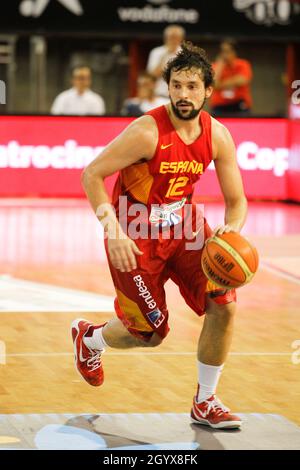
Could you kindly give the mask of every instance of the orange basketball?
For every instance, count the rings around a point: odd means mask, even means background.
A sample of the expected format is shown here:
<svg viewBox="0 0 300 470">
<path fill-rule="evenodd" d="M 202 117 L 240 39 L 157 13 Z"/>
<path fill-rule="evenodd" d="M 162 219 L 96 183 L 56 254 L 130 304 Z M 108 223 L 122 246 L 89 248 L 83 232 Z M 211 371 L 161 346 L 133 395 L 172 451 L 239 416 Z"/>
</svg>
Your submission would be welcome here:
<svg viewBox="0 0 300 470">
<path fill-rule="evenodd" d="M 258 254 L 256 248 L 245 238 L 238 233 L 234 232 L 229 232 L 221 235 L 217 235 L 210 238 L 207 242 L 203 250 L 201 261 L 203 270 L 207 278 L 219 286 L 225 288 L 235 288 L 240 287 L 251 281 L 258 267 Z"/>
</svg>

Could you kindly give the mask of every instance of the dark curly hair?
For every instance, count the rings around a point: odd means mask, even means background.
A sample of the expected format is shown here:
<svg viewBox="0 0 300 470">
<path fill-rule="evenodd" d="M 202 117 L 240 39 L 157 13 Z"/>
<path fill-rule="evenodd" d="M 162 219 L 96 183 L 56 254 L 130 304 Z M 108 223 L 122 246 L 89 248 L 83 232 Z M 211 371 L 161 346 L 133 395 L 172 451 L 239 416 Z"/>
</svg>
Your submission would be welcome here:
<svg viewBox="0 0 300 470">
<path fill-rule="evenodd" d="M 169 86 L 171 74 L 172 71 L 187 70 L 194 68 L 200 69 L 201 71 L 205 87 L 206 88 L 213 85 L 214 79 L 214 74 L 212 66 L 210 62 L 207 57 L 205 50 L 195 45 L 191 42 L 186 41 L 182 43 L 180 51 L 176 55 L 175 57 L 169 60 L 163 72 L 163 78 Z"/>
</svg>

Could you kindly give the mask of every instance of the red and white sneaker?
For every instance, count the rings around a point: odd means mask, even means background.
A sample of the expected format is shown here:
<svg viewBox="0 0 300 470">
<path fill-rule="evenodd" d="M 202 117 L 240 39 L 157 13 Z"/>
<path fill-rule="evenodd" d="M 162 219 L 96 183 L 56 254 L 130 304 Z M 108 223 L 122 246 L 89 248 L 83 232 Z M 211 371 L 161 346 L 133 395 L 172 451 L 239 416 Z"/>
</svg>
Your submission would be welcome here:
<svg viewBox="0 0 300 470">
<path fill-rule="evenodd" d="M 92 386 L 99 386 L 103 384 L 104 378 L 104 373 L 101 361 L 101 356 L 105 350 L 104 349 L 98 350 L 91 349 L 85 345 L 83 340 L 85 336 L 94 325 L 86 320 L 82 319 L 75 319 L 71 325 L 71 330 L 74 347 L 75 363 L 78 371 L 85 380 Z"/>
<path fill-rule="evenodd" d="M 199 404 L 196 400 L 195 396 L 193 402 L 193 407 L 191 411 L 191 418 L 193 423 L 198 424 L 202 424 L 210 426 L 213 428 L 222 429 L 231 429 L 238 428 L 242 425 L 242 420 L 238 416 L 231 414 L 229 409 L 223 405 L 215 395 L 212 395 L 210 398 L 200 403 Z"/>
</svg>

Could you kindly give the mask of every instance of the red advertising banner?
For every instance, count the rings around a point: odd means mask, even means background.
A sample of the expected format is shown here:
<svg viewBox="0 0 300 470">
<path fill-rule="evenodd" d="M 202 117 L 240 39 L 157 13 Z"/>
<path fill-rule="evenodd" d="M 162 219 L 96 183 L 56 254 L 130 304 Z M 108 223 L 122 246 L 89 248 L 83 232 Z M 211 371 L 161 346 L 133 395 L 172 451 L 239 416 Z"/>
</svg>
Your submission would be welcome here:
<svg viewBox="0 0 300 470">
<path fill-rule="evenodd" d="M 98 155 L 106 145 L 127 126 L 131 119 L 121 118 L 114 118 L 31 116 L 1 116 L 0 121 L 0 196 L 42 196 L 53 197 L 58 196 L 73 197 L 84 196 L 80 181 L 81 170 Z"/>
<path fill-rule="evenodd" d="M 291 120 L 289 130 L 289 144 L 290 150 L 289 167 L 287 175 L 288 189 L 288 199 L 291 199 L 300 202 L 300 119 L 296 120 Z"/>
<path fill-rule="evenodd" d="M 83 197 L 80 181 L 81 170 L 100 153 L 107 144 L 129 124 L 131 118 L 89 117 L 23 116 L 0 116 L 0 196 L 12 196 Z M 248 198 L 287 199 L 286 177 L 288 168 L 288 129 L 289 121 L 284 119 L 224 119 L 222 121 L 232 134 L 237 147 L 237 158 L 242 174 L 246 192 Z M 212 163 L 206 173 L 196 185 L 195 194 L 207 198 L 221 198 L 221 193 Z M 115 176 L 106 179 L 107 189 L 111 192 Z"/>
</svg>

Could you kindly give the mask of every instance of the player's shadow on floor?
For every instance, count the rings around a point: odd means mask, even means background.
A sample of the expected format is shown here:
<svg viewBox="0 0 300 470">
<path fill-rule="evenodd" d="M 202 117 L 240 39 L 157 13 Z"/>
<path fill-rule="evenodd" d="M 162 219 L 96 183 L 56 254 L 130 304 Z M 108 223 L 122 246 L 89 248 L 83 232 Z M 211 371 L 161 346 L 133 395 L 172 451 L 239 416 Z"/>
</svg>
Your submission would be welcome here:
<svg viewBox="0 0 300 470">
<path fill-rule="evenodd" d="M 122 425 L 120 427 L 116 426 L 115 429 L 110 431 L 111 432 L 97 430 L 96 422 L 101 418 L 101 415 L 84 415 L 72 418 L 66 422 L 66 426 L 77 427 L 98 435 L 104 440 L 108 449 L 119 447 L 142 446 L 148 445 L 149 443 L 142 439 L 131 439 L 126 436 L 126 430 L 124 433 L 124 429 Z"/>
<path fill-rule="evenodd" d="M 194 441 L 199 444 L 198 450 L 225 450 L 224 446 L 218 439 L 218 434 L 226 432 L 232 434 L 240 433 L 242 429 L 231 429 L 223 430 L 210 428 L 209 426 L 193 424 L 190 424 L 191 431 L 194 431 Z"/>
<path fill-rule="evenodd" d="M 69 419 L 65 424 L 67 426 L 76 427 L 93 433 L 101 437 L 105 442 L 108 450 L 111 448 L 146 446 L 150 445 L 159 446 L 159 444 L 153 444 L 146 436 L 143 440 L 142 434 L 139 439 L 129 437 L 130 433 L 130 427 L 126 427 L 125 423 L 115 424 L 111 430 L 106 429 L 102 431 L 99 427 L 99 418 L 101 421 L 101 415 L 83 415 Z M 241 430 L 220 430 L 214 429 L 204 426 L 193 424 L 189 424 L 188 430 L 189 428 L 194 434 L 194 438 L 189 436 L 187 443 L 190 442 L 199 446 L 195 446 L 195 450 L 224 450 L 225 448 L 218 439 L 218 435 L 220 432 L 233 433 L 239 433 Z M 164 441 L 165 443 L 169 441 L 172 430 L 170 430 L 170 434 L 166 434 Z M 145 435 L 147 435 L 147 429 L 145 429 Z M 173 445 L 171 441 L 169 445 Z"/>
</svg>

